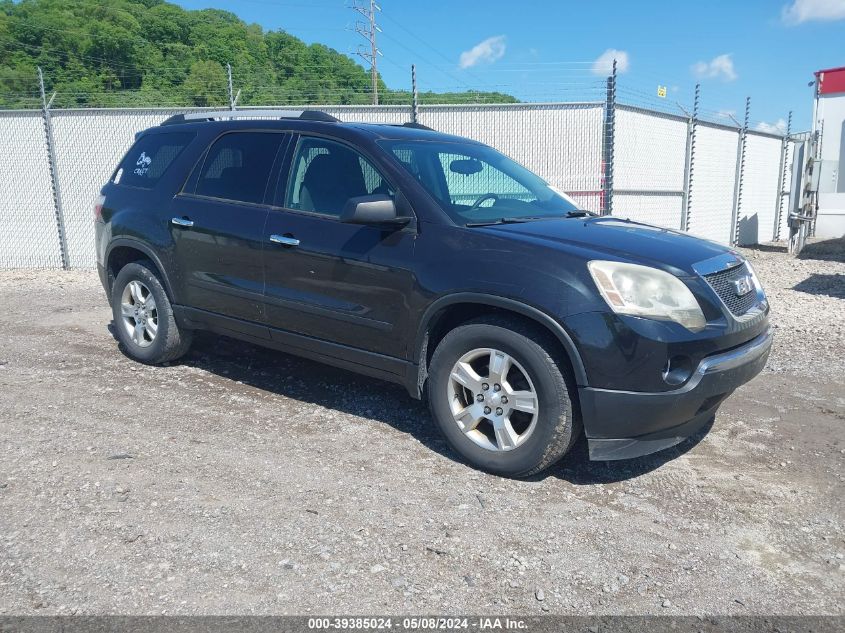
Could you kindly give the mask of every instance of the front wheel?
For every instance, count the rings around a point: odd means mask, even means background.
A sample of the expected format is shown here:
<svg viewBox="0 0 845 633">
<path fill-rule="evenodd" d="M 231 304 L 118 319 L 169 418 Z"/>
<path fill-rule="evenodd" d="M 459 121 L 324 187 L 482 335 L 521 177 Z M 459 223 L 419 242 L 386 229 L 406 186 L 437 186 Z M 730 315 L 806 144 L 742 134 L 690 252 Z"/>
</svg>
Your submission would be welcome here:
<svg viewBox="0 0 845 633">
<path fill-rule="evenodd" d="M 149 364 L 158 364 L 175 360 L 188 352 L 193 332 L 179 328 L 175 320 L 171 304 L 164 288 L 151 262 L 138 261 L 129 263 L 120 270 L 113 284 L 111 303 L 117 336 L 125 353 L 135 360 Z"/>
<path fill-rule="evenodd" d="M 554 342 L 546 332 L 516 319 L 504 317 L 485 317 L 460 326 L 447 334 L 436 348 L 429 369 L 428 401 L 433 417 L 449 443 L 469 463 L 483 470 L 510 477 L 525 477 L 544 470 L 562 458 L 577 438 L 581 423 L 573 416 L 573 382 Z"/>
</svg>

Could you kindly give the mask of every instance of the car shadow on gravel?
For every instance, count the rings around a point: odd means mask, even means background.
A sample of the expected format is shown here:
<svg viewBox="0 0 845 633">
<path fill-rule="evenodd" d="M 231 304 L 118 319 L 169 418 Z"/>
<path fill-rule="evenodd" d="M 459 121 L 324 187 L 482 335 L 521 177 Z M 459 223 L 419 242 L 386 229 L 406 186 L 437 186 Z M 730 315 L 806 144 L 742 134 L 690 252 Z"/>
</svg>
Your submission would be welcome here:
<svg viewBox="0 0 845 633">
<path fill-rule="evenodd" d="M 189 354 L 178 362 L 183 365 L 195 367 L 219 376 L 227 382 L 228 387 L 236 391 L 238 382 L 270 393 L 344 413 L 380 421 L 414 437 L 429 448 L 455 458 L 431 422 L 427 408 L 423 403 L 412 398 L 403 387 L 279 351 L 205 332 L 197 332 Z"/>
<path fill-rule="evenodd" d="M 379 421 L 413 437 L 427 448 L 455 461 L 461 458 L 450 448 L 434 425 L 425 404 L 412 398 L 402 387 L 281 352 L 226 337 L 198 331 L 190 352 L 179 364 L 200 369 L 220 377 L 229 389 L 237 390 L 239 384 L 345 413 Z M 605 462 L 589 461 L 586 439 L 582 435 L 561 463 L 528 480 L 539 481 L 554 476 L 575 485 L 586 485 L 617 482 L 634 478 L 651 471 L 687 452 L 708 433 L 713 420 L 699 433 L 674 447 L 646 457 L 629 460 Z M 114 323 L 107 326 L 115 339 Z"/>
</svg>

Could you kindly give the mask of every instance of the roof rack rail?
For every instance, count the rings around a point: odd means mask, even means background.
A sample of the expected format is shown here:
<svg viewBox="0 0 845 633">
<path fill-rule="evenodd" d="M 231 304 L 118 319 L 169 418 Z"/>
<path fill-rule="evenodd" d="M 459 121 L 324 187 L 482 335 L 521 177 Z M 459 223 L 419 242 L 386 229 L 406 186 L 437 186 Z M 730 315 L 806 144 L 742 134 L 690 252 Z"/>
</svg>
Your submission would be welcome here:
<svg viewBox="0 0 845 633">
<path fill-rule="evenodd" d="M 421 124 L 417 122 L 406 122 L 401 124 L 404 127 L 434 131 L 434 129 L 428 126 Z"/>
<path fill-rule="evenodd" d="M 290 119 L 330 122 L 341 122 L 337 118 L 325 112 L 317 110 L 287 110 L 275 109 L 273 110 L 227 110 L 187 113 L 173 115 L 161 123 L 161 125 L 211 121 L 221 119 L 244 119 L 267 118 Z"/>
</svg>

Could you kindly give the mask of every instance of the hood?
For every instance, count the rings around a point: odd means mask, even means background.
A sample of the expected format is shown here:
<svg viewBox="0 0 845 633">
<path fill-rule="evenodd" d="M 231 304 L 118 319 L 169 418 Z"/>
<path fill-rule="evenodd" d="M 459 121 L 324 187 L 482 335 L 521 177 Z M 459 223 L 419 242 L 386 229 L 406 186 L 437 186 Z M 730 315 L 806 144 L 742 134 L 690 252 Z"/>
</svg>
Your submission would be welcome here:
<svg viewBox="0 0 845 633">
<path fill-rule="evenodd" d="M 741 262 L 743 258 L 729 247 L 684 233 L 609 216 L 598 217 L 540 220 L 513 224 L 493 225 L 484 229 L 500 235 L 504 234 L 538 242 L 550 247 L 566 246 L 568 250 L 576 249 L 589 259 L 605 258 L 646 265 L 666 270 L 676 275 L 697 275 L 693 265 L 702 261 L 729 254 L 733 255 Z"/>
</svg>

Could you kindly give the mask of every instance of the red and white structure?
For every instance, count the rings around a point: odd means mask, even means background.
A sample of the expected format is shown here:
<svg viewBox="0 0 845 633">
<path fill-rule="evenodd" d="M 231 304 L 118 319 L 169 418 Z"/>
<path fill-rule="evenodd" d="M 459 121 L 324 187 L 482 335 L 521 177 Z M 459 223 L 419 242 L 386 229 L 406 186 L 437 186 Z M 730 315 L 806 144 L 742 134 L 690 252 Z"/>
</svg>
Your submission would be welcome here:
<svg viewBox="0 0 845 633">
<path fill-rule="evenodd" d="M 815 233 L 817 237 L 837 238 L 845 236 L 845 66 L 816 71 L 816 96 L 813 119 L 813 132 L 818 132 L 817 158 L 821 161 L 819 172 L 818 189 L 818 208 Z"/>
</svg>

